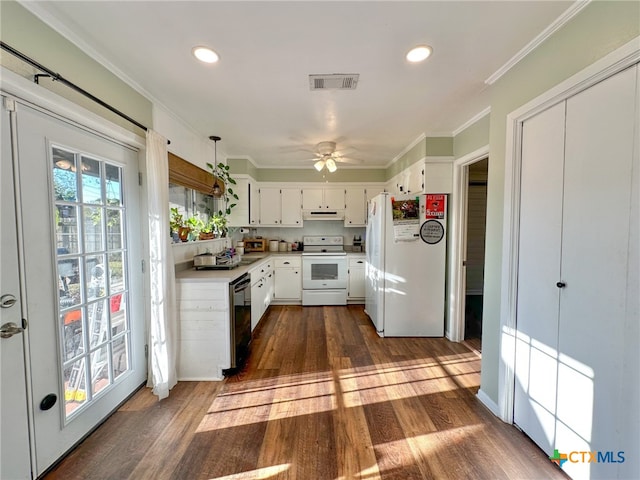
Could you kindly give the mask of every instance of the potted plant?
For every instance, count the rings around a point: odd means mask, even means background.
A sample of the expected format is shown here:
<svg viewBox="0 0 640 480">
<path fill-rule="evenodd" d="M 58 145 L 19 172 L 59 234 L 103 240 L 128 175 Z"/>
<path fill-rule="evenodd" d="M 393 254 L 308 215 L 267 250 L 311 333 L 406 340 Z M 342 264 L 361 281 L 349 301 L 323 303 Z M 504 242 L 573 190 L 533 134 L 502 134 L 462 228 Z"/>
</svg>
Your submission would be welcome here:
<svg viewBox="0 0 640 480">
<path fill-rule="evenodd" d="M 199 213 L 195 213 L 194 215 L 190 217 L 186 220 L 186 224 L 189 229 L 189 233 L 188 236 L 190 240 L 194 240 L 198 238 L 202 229 L 204 226 L 204 221 L 199 217 Z"/>
<path fill-rule="evenodd" d="M 216 214 L 211 216 L 210 220 L 210 224 L 211 224 L 214 232 L 220 237 L 226 237 L 228 230 L 228 226 L 227 228 L 228 221 L 225 215 Z"/>
<path fill-rule="evenodd" d="M 215 238 L 214 228 L 212 223 L 211 220 L 211 215 L 207 223 L 202 222 L 202 227 L 201 225 L 199 236 L 199 240 L 207 240 Z"/>
<path fill-rule="evenodd" d="M 179 213 L 178 209 L 179 208 L 175 207 L 170 209 L 171 214 L 170 221 L 170 229 L 172 237 L 176 243 L 181 240 L 182 242 L 187 241 L 189 231 L 184 221 L 183 215 Z"/>
</svg>

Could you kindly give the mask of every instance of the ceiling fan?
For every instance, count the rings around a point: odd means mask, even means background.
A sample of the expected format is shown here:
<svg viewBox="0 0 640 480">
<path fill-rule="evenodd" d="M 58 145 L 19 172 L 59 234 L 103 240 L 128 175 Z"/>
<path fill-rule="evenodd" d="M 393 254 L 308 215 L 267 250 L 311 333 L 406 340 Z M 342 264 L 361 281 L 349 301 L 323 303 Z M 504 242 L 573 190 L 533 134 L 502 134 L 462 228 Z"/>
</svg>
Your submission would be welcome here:
<svg viewBox="0 0 640 480">
<path fill-rule="evenodd" d="M 337 170 L 336 162 L 350 163 L 355 164 L 362 163 L 362 160 L 345 157 L 343 153 L 336 150 L 336 142 L 330 141 L 324 141 L 317 144 L 315 148 L 315 152 L 316 158 L 310 159 L 314 161 L 314 166 L 316 170 L 321 171 L 326 167 L 331 174 Z"/>
</svg>

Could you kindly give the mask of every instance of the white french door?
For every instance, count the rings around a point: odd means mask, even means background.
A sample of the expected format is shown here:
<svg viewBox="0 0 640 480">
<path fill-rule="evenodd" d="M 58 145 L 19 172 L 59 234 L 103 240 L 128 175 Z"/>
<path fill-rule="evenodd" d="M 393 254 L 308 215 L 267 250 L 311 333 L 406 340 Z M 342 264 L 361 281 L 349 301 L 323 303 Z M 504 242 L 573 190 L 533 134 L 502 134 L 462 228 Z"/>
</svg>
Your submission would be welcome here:
<svg viewBox="0 0 640 480">
<path fill-rule="evenodd" d="M 27 406 L 26 373 L 24 360 L 24 336 L 22 331 L 21 292 L 18 259 L 18 249 L 12 154 L 11 145 L 10 112 L 5 109 L 3 100 L 0 122 L 1 129 L 0 176 L 0 200 L 1 204 L 0 231 L 0 325 L 3 331 L 0 341 L 0 424 L 1 428 L 0 449 L 0 479 L 31 479 L 31 473 Z"/>
<path fill-rule="evenodd" d="M 114 409 L 146 379 L 141 261 L 141 252 L 139 224 L 138 152 L 26 105 L 18 104 L 16 109 L 19 165 L 19 198 L 22 214 L 24 280 L 30 351 L 31 400 L 36 476 L 44 471 Z"/>
</svg>

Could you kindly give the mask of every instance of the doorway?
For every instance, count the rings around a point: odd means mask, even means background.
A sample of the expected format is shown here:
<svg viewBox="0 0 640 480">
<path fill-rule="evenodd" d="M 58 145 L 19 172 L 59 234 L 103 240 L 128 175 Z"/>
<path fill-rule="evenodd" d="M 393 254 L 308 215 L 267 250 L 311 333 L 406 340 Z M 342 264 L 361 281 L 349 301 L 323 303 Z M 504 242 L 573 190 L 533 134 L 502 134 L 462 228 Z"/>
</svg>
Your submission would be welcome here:
<svg viewBox="0 0 640 480">
<path fill-rule="evenodd" d="M 484 276 L 485 243 L 486 233 L 487 189 L 488 167 L 488 157 L 464 167 L 467 171 L 466 222 L 466 251 L 463 263 L 465 268 L 464 325 L 464 340 L 473 346 L 476 350 L 481 351 L 482 320 L 483 308 Z"/>
</svg>

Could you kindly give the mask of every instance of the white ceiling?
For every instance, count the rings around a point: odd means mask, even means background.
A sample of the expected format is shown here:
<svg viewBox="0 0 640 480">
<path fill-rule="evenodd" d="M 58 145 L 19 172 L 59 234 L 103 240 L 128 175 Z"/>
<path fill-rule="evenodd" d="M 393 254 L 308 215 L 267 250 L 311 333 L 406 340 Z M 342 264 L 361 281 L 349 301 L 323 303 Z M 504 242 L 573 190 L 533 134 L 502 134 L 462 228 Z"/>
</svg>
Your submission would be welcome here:
<svg viewBox="0 0 640 480">
<path fill-rule="evenodd" d="M 162 104 L 206 139 L 210 134 L 222 137 L 219 147 L 231 157 L 247 157 L 260 167 L 312 167 L 313 148 L 320 141 L 334 140 L 347 155 L 364 160 L 363 167 L 384 167 L 420 136 L 448 136 L 490 106 L 490 85 L 484 82 L 570 8 L 574 1 L 296 1 L 292 2 L 198 1 L 117 1 L 25 2 L 28 8 L 154 101 Z M 360 73 L 356 90 L 310 91 L 308 78 L 309 74 Z M 222 57 L 216 65 L 204 65 L 193 58 L 190 51 L 194 45 L 208 45 Z M 421 64 L 409 64 L 403 56 L 413 45 L 428 44 L 434 48 L 432 56 Z M 91 85 L 80 85 L 90 91 Z"/>
</svg>

